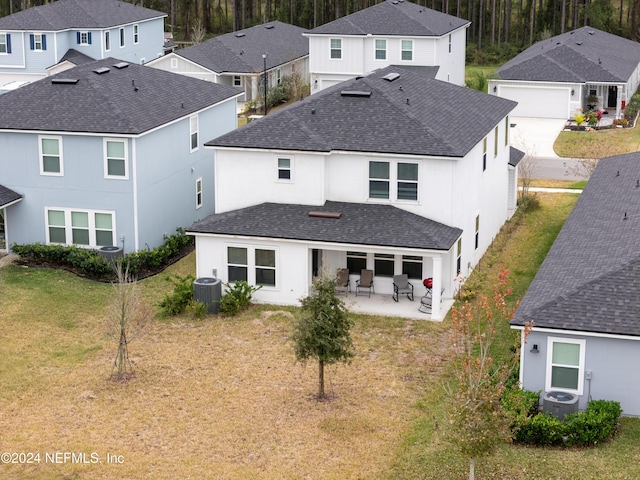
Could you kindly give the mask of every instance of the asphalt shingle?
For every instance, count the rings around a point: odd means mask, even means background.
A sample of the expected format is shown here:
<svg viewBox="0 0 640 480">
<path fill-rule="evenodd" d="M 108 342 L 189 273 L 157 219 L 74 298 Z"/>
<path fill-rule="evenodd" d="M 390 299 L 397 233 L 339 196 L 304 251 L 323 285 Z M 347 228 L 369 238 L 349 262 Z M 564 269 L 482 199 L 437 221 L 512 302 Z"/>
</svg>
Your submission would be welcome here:
<svg viewBox="0 0 640 480">
<path fill-rule="evenodd" d="M 0 184 L 0 208 L 1 208 L 22 198 L 23 196 L 4 186 Z"/>
</svg>

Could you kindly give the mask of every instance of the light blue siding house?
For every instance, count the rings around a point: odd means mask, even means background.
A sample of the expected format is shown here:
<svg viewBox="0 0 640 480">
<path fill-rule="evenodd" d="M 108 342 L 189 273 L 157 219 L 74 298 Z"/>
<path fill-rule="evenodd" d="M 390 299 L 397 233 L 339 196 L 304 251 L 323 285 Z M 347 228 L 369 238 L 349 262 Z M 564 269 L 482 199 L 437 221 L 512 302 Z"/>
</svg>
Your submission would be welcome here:
<svg viewBox="0 0 640 480">
<path fill-rule="evenodd" d="M 114 59 L 109 58 L 84 64 L 0 96 L 0 183 L 4 190 L 5 205 L 0 204 L 6 248 L 15 243 L 75 244 L 88 247 L 119 246 L 126 252 L 157 246 L 178 227 L 186 227 L 214 212 L 213 156 L 202 147 L 205 140 L 236 129 L 236 99 L 242 92 L 237 89 Z"/>
<path fill-rule="evenodd" d="M 594 172 L 525 295 L 511 323 L 512 327 L 524 331 L 525 325 L 533 323 L 533 327 L 521 350 L 520 379 L 524 388 L 535 391 L 558 391 L 576 395 L 580 410 L 586 408 L 588 401 L 600 399 L 619 401 L 626 415 L 640 416 L 640 384 L 638 372 L 635 368 L 640 362 L 640 257 L 638 250 L 640 231 L 640 154 L 633 153 L 600 160 Z"/>
<path fill-rule="evenodd" d="M 112 57 L 134 63 L 145 63 L 163 54 L 164 40 L 164 13 L 115 0 L 59 0 L 55 2 L 21 11 L 0 19 L 0 86 L 13 81 L 35 81 L 47 75 L 47 70 L 60 62 L 69 50 L 73 49 L 93 59 Z"/>
</svg>

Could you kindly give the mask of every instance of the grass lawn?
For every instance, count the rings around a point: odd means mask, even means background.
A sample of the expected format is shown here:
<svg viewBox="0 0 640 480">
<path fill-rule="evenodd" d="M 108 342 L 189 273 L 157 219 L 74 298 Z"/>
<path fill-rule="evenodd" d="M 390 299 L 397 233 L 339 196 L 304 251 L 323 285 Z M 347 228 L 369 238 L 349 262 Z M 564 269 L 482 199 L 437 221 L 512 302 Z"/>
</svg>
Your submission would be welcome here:
<svg viewBox="0 0 640 480">
<path fill-rule="evenodd" d="M 557 138 L 554 144 L 554 150 L 560 157 L 579 158 L 595 158 L 597 159 L 609 156 L 633 152 L 640 150 L 640 129 L 636 126 L 635 128 L 615 129 L 592 131 L 562 131 Z"/>
<path fill-rule="evenodd" d="M 449 319 L 442 323 L 355 315 L 354 341 L 357 353 L 351 364 L 327 368 L 327 390 L 334 399 L 320 403 L 314 399 L 317 377 L 316 364 L 296 364 L 289 339 L 293 308 L 256 305 L 239 317 L 196 320 L 187 317 L 154 320 L 144 336 L 129 345 L 137 376 L 126 385 L 108 381 L 117 345 L 105 333 L 105 307 L 111 295 L 111 286 L 90 282 L 63 271 L 12 266 L 0 269 L 0 444 L 0 452 L 41 452 L 40 464 L 0 465 L 0 479 L 224 478 L 229 479 L 464 479 L 468 460 L 459 457 L 440 437 L 446 426 L 442 388 L 447 365 Z M 640 421 L 625 418 L 616 440 L 598 448 L 578 450 L 536 449 L 505 445 L 494 456 L 477 461 L 478 478 L 523 479 L 549 479 L 561 472 L 570 472 L 579 478 L 640 478 Z M 508 224 L 473 275 L 484 273 L 489 289 L 499 264 L 510 268 L 516 297 L 523 294 L 575 201 L 575 194 L 540 195 L 544 208 L 525 217 L 520 224 Z M 146 300 L 154 306 L 172 286 L 160 275 L 139 282 Z M 45 452 L 86 453 L 88 462 L 95 458 L 102 463 L 46 463 Z M 506 354 L 515 337 L 506 324 L 501 326 L 497 357 Z M 167 270 L 181 275 L 196 271 L 193 253 Z M 122 456 L 123 463 L 107 463 L 107 454 Z"/>
</svg>

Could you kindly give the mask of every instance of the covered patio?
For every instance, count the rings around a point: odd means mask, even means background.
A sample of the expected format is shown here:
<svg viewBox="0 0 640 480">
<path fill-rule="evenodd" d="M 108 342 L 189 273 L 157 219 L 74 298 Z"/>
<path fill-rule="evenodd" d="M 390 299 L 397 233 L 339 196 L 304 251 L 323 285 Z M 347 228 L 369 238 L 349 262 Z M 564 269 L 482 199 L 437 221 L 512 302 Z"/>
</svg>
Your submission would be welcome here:
<svg viewBox="0 0 640 480">
<path fill-rule="evenodd" d="M 8 250 L 7 231 L 7 212 L 8 207 L 17 203 L 22 200 L 23 196 L 20 194 L 0 184 L 0 252 L 5 252 Z"/>
</svg>

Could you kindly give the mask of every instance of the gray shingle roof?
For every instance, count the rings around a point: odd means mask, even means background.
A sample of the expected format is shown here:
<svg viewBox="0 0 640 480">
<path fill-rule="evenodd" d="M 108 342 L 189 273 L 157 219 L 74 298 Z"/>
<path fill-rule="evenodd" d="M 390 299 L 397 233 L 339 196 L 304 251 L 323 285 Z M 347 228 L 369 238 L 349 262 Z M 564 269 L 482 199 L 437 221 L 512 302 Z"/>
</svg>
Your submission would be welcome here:
<svg viewBox="0 0 640 480">
<path fill-rule="evenodd" d="M 133 134 L 139 134 L 240 94 L 238 89 L 148 67 L 108 58 L 86 63 L 30 84 L 0 96 L 0 129 Z M 55 79 L 78 79 L 77 84 L 54 84 Z M 94 72 L 101 67 L 109 68 L 109 72 L 100 74 Z M 113 67 L 119 62 L 128 66 L 120 69 Z"/>
<path fill-rule="evenodd" d="M 327 201 L 323 206 L 267 203 L 219 214 L 211 215 L 188 228 L 189 232 L 274 238 L 349 244 L 443 250 L 449 250 L 463 231 L 388 205 L 351 203 Z M 339 212 L 343 215 L 338 219 L 311 217 L 307 214 L 311 211 Z"/>
<path fill-rule="evenodd" d="M 209 146 L 218 146 L 311 151 L 325 151 L 339 150 L 439 156 L 462 157 L 496 126 L 516 106 L 515 102 L 430 78 L 395 67 L 387 67 L 362 78 L 349 80 L 324 90 L 273 114 L 253 122 L 242 128 L 206 143 Z M 371 91 L 370 97 L 344 96 L 343 91 Z M 401 76 L 390 83 L 382 77 L 394 71 Z"/>
<path fill-rule="evenodd" d="M 640 335 L 640 254 L 637 249 L 640 233 L 640 152 L 602 159 L 599 163 L 528 290 L 511 324 L 521 325 L 532 319 L 537 327 L 630 335 Z"/>
<path fill-rule="evenodd" d="M 157 18 L 166 17 L 165 13 L 137 6 L 127 2 L 112 0 L 60 0 L 40 6 L 34 7 L 0 18 L 0 30 L 41 31 L 57 31 L 82 28 L 105 28 Z"/>
<path fill-rule="evenodd" d="M 0 208 L 1 208 L 22 198 L 23 196 L 4 186 L 0 184 Z"/>
<path fill-rule="evenodd" d="M 94 59 L 74 49 L 69 49 L 57 63 L 61 63 L 65 61 L 68 61 L 76 65 L 79 65 L 84 63 L 88 63 L 94 61 Z"/>
<path fill-rule="evenodd" d="M 524 152 L 514 147 L 510 147 L 510 154 L 509 165 L 514 166 L 514 167 L 518 165 L 520 161 L 524 158 L 525 154 Z"/>
<path fill-rule="evenodd" d="M 385 0 L 385 1 L 323 25 L 308 32 L 312 34 L 357 35 L 415 36 L 442 36 L 470 23 L 469 21 L 415 4 L 407 1 Z"/>
<path fill-rule="evenodd" d="M 306 30 L 299 27 L 276 21 L 212 38 L 205 42 L 176 51 L 175 54 L 183 57 L 216 73 L 258 73 L 263 71 L 264 67 L 263 53 L 267 53 L 267 70 L 309 55 L 308 39 L 301 34 Z"/>
<path fill-rule="evenodd" d="M 584 83 L 589 82 L 627 82 L 640 62 L 640 44 L 636 42 L 587 26 L 538 42 L 497 69 L 497 73 L 501 79 L 510 80 L 568 82 Z"/>
</svg>

